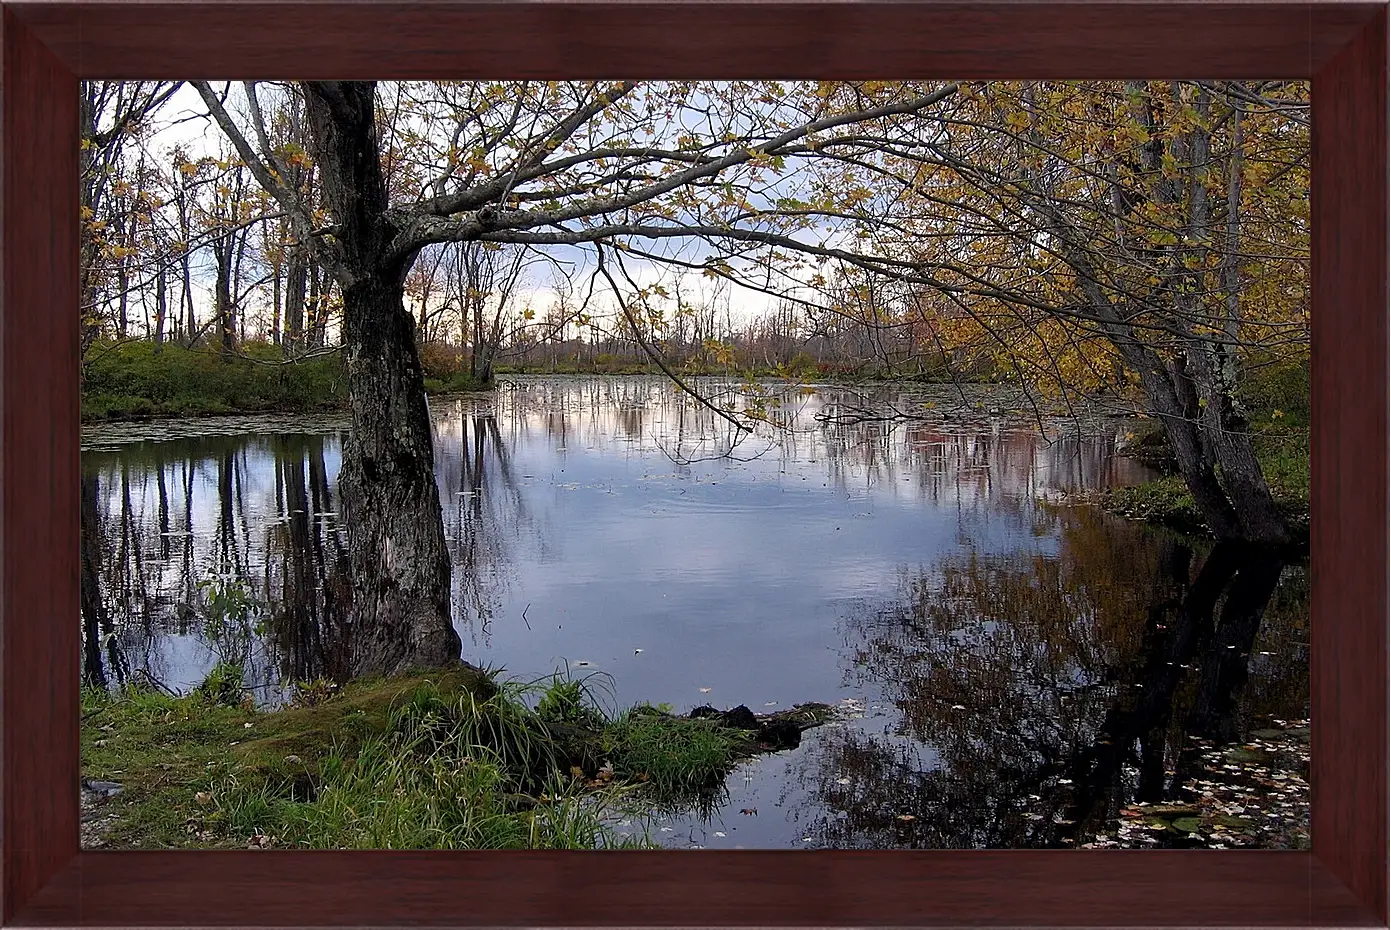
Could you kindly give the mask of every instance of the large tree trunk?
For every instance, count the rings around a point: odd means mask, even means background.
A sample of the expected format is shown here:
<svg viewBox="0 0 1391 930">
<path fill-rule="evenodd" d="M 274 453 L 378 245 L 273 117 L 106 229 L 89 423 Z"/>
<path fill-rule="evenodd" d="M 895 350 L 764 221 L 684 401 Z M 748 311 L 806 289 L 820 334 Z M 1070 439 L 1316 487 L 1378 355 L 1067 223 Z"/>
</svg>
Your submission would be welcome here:
<svg viewBox="0 0 1391 930">
<path fill-rule="evenodd" d="M 348 614 L 352 644 L 350 666 L 354 675 L 398 673 L 414 667 L 437 667 L 459 661 L 462 643 L 452 624 L 450 606 L 450 568 L 434 471 L 432 436 L 412 318 L 404 306 L 404 281 L 411 259 L 393 259 L 389 251 L 394 232 L 387 219 L 387 193 L 378 155 L 374 109 L 374 84 L 367 82 L 305 83 L 307 110 L 325 197 L 338 223 L 336 237 L 342 246 L 343 340 L 353 428 L 345 445 L 339 485 L 348 538 L 351 602 Z"/>
<path fill-rule="evenodd" d="M 460 658 L 461 642 L 452 625 L 449 605 L 450 571 L 434 469 L 430 424 L 411 318 L 404 305 L 400 284 L 370 275 L 344 293 L 344 335 L 353 429 L 344 448 L 343 468 L 339 480 L 348 535 L 353 604 L 350 613 L 354 674 L 389 673 L 415 666 L 440 666 Z"/>
<path fill-rule="evenodd" d="M 1190 351 L 1190 368 L 1199 372 L 1198 385 L 1203 401 L 1201 408 L 1201 428 L 1227 498 L 1231 503 L 1240 528 L 1239 538 L 1250 542 L 1284 544 L 1290 541 L 1289 529 L 1275 502 L 1256 456 L 1251 439 L 1249 422 L 1242 411 L 1222 370 L 1220 356 L 1208 347 L 1196 347 Z"/>
<path fill-rule="evenodd" d="M 1067 258 L 1079 275 L 1081 288 L 1104 333 L 1130 367 L 1138 373 L 1148 407 L 1159 418 L 1167 433 L 1179 470 L 1205 522 L 1217 539 L 1279 545 L 1290 542 L 1290 531 L 1279 512 L 1256 459 L 1246 423 L 1209 352 L 1212 343 L 1193 338 L 1187 350 L 1166 361 L 1129 323 L 1100 289 L 1093 266 L 1079 250 L 1073 249 Z"/>
<path fill-rule="evenodd" d="M 1257 462 L 1244 418 L 1240 416 L 1230 395 L 1212 383 L 1208 367 L 1196 361 L 1196 351 L 1163 367 L 1156 358 L 1138 366 L 1147 401 L 1165 427 L 1179 471 L 1209 529 L 1218 539 L 1280 545 L 1290 542 L 1289 530 L 1277 507 Z"/>
</svg>

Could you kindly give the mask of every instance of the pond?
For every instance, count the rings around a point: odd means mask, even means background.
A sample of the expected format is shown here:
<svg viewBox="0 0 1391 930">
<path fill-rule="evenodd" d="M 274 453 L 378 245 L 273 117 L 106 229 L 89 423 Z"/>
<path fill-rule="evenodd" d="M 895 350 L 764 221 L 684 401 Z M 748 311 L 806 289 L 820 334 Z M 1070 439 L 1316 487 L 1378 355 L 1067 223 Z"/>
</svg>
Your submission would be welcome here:
<svg viewBox="0 0 1391 930">
<path fill-rule="evenodd" d="M 563 671 L 589 679 L 612 709 L 638 702 L 749 707 L 758 714 L 813 700 L 841 707 L 840 720 L 806 732 L 800 747 L 744 763 L 708 811 L 658 817 L 652 837 L 681 848 L 1016 847 L 1084 845 L 1128 803 L 1168 801 L 1218 747 L 1249 743 L 1255 733 L 1308 717 L 1308 565 L 1136 525 L 1077 502 L 1088 491 L 1146 480 L 1152 472 L 1116 452 L 1132 424 L 1094 412 L 1043 417 L 1019 394 L 989 386 L 799 387 L 764 383 L 753 400 L 736 385 L 699 381 L 716 405 L 757 406 L 772 421 L 745 435 L 662 379 L 639 377 L 504 378 L 494 394 L 432 399 L 439 487 L 453 568 L 455 622 L 468 660 L 529 681 Z M 220 656 L 249 657 L 249 682 L 266 702 L 278 699 L 285 683 L 331 673 L 342 661 L 336 638 L 334 573 L 345 547 L 335 488 L 344 420 L 266 416 L 87 427 L 83 437 L 85 671 L 107 684 L 144 673 L 181 692 L 198 684 Z M 270 606 L 257 631 L 211 630 L 198 618 L 209 578 Z"/>
</svg>

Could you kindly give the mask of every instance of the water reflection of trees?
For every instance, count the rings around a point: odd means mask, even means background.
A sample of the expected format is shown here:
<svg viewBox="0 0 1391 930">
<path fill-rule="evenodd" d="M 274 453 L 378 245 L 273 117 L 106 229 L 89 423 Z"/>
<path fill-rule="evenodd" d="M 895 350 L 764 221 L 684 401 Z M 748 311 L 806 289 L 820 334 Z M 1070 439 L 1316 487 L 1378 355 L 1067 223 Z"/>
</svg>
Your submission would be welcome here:
<svg viewBox="0 0 1391 930">
<path fill-rule="evenodd" d="M 339 626 L 342 541 L 332 496 L 336 435 L 209 436 L 125 445 L 116 453 L 92 453 L 84 457 L 84 665 L 94 683 L 129 666 L 170 675 L 168 643 L 168 636 L 198 637 L 199 581 L 213 574 L 245 580 L 267 607 L 270 652 L 255 668 L 259 681 L 334 673 L 343 660 L 347 631 Z M 735 447 L 730 425 L 658 378 L 546 379 L 504 383 L 496 396 L 450 401 L 436 410 L 437 467 L 447 530 L 456 561 L 454 600 L 459 625 L 485 637 L 496 616 L 517 541 L 525 530 L 544 554 L 546 539 L 529 510 L 511 459 L 542 436 L 561 468 L 569 447 L 625 448 L 633 454 L 657 453 L 681 461 L 717 457 Z M 923 423 L 818 421 L 815 416 L 844 392 L 807 393 L 795 386 L 764 386 L 763 399 L 785 428 L 762 424 L 759 437 L 783 471 L 799 461 L 824 461 L 832 485 L 875 484 L 941 502 L 953 495 L 963 510 L 984 499 L 990 513 L 1029 513 L 1020 497 L 1074 457 L 1064 443 L 1040 451 L 1034 433 L 1003 431 L 985 421 L 941 427 Z M 701 390 L 739 406 L 750 402 L 738 384 L 709 380 Z"/>
<path fill-rule="evenodd" d="M 91 684 L 125 681 L 132 669 L 163 673 L 156 645 L 160 630 L 187 633 L 191 612 L 188 607 L 194 592 L 192 505 L 195 470 L 190 463 L 166 457 L 164 448 L 154 445 L 142 458 L 84 457 L 81 496 L 81 612 L 84 636 L 84 679 Z"/>
<path fill-rule="evenodd" d="M 209 662 L 220 644 L 207 641 L 199 618 L 204 596 L 198 584 L 212 577 L 234 580 L 248 589 L 260 608 L 247 622 L 262 626 L 265 634 L 246 663 L 247 683 L 270 693 L 282 682 L 345 675 L 349 632 L 345 626 L 345 541 L 334 496 L 339 436 L 297 433 L 248 436 L 215 436 L 122 446 L 118 453 L 93 453 L 85 456 L 82 495 L 82 605 L 84 675 L 95 686 L 123 680 L 133 668 L 188 686 L 189 659 L 170 657 L 171 636 L 202 641 Z M 455 601 L 458 620 L 485 634 L 496 610 L 513 540 L 529 518 L 507 444 L 491 411 L 460 406 L 438 419 L 437 466 L 447 530 L 455 558 Z"/>
<path fill-rule="evenodd" d="M 83 682 L 88 686 L 104 688 L 109 685 L 108 667 L 117 682 L 125 681 L 128 671 L 116 639 L 113 619 L 101 590 L 101 572 L 106 562 L 106 534 L 98 501 L 98 485 L 95 475 L 84 475 L 80 491 L 81 541 L 80 564 L 80 611 L 83 627 Z"/>
<path fill-rule="evenodd" d="M 344 546 L 333 509 L 325 457 L 337 438 L 315 435 L 258 437 L 213 436 L 123 447 L 118 454 L 97 453 L 84 456 L 83 499 L 83 589 L 84 667 L 88 681 L 97 685 L 137 668 L 163 680 L 181 674 L 161 647 L 171 636 L 202 639 L 200 582 L 212 577 L 237 580 L 262 608 L 245 622 L 265 624 L 265 645 L 247 658 L 247 677 L 252 686 L 267 688 L 282 680 L 332 674 L 341 658 L 341 633 L 332 618 L 338 614 L 329 578 Z M 91 634 L 106 629 L 95 642 L 106 644 L 104 662 Z M 219 644 L 204 641 L 210 658 L 219 653 Z"/>
<path fill-rule="evenodd" d="M 886 387 L 866 392 L 834 387 L 807 388 L 782 382 L 751 386 L 718 379 L 697 379 L 700 389 L 719 404 L 729 403 L 736 412 L 760 402 L 771 422 L 758 424 L 754 440 L 745 439 L 726 422 L 658 377 L 533 379 L 502 383 L 496 401 L 482 402 L 497 416 L 510 442 L 543 431 L 560 450 L 576 444 L 595 448 L 621 442 L 636 452 L 658 452 L 679 462 L 706 459 L 732 452 L 736 459 L 765 456 L 782 463 L 825 460 L 829 482 L 839 488 L 877 486 L 935 502 L 985 503 L 991 511 L 1024 512 L 1019 501 L 1146 480 L 1153 472 L 1116 452 L 1124 426 L 1114 420 L 1050 421 L 1043 442 L 1037 426 L 978 410 L 979 397 L 990 397 L 970 385 L 963 400 L 951 386 L 914 388 Z M 852 417 L 834 415 L 847 408 L 857 412 Z"/>
<path fill-rule="evenodd" d="M 436 464 L 447 540 L 454 557 L 453 596 L 456 624 L 467 625 L 476 637 L 487 637 L 499 606 L 513 556 L 512 547 L 521 533 L 532 523 L 508 442 L 503 437 L 495 413 L 488 405 L 458 400 L 436 420 Z M 556 411 L 546 418 L 546 430 L 565 433 L 565 412 Z"/>
<path fill-rule="evenodd" d="M 998 557 L 968 550 L 903 578 L 898 598 L 877 613 L 847 619 L 848 677 L 877 692 L 898 712 L 882 734 L 854 724 L 827 731 L 797 774 L 817 799 L 810 811 L 823 844 L 840 847 L 1031 847 L 1056 845 L 1093 830 L 1129 801 L 1172 798 L 1196 762 L 1185 750 L 1187 733 L 1222 741 L 1240 739 L 1259 716 L 1301 717 L 1307 710 L 1307 655 L 1301 641 L 1308 570 L 1268 551 L 1224 544 L 1202 553 L 1175 537 L 1137 532 L 1091 510 L 1057 511 L 1058 548 Z"/>
<path fill-rule="evenodd" d="M 276 473 L 274 518 L 268 524 L 262 590 L 268 609 L 269 638 L 274 646 L 280 679 L 303 680 L 321 676 L 340 678 L 347 673 L 346 586 L 345 541 L 331 494 L 325 462 L 325 436 L 296 437 L 277 436 L 271 440 Z"/>
<path fill-rule="evenodd" d="M 1114 422 L 1095 424 L 1085 436 L 1053 430 L 1042 438 L 1036 427 L 974 417 L 961 419 L 918 420 L 884 419 L 822 420 L 820 437 L 830 461 L 830 477 L 838 487 L 848 487 L 852 481 L 897 487 L 904 481 L 926 501 L 984 504 L 988 511 L 1023 513 L 1019 502 L 1041 498 L 1058 498 L 1074 492 L 1141 482 L 1152 475 L 1145 467 L 1116 453 L 1122 426 Z"/>
</svg>

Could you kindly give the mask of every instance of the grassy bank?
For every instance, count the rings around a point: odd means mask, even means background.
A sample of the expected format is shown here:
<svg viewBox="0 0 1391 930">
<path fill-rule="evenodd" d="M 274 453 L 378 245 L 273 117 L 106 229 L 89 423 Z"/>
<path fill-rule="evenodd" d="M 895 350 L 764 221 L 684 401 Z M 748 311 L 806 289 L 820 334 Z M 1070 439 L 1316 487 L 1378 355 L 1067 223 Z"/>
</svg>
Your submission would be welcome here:
<svg viewBox="0 0 1391 930">
<path fill-rule="evenodd" d="M 89 690 L 84 695 L 81 733 L 83 777 L 119 783 L 123 788 L 92 813 L 102 821 L 100 845 L 110 848 L 586 848 L 646 845 L 646 838 L 616 834 L 609 826 L 618 812 L 695 804 L 718 788 L 739 759 L 759 749 L 751 732 L 710 720 L 674 716 L 668 709 L 639 706 L 611 717 L 600 711 L 585 683 L 563 679 L 524 685 L 463 667 L 402 678 L 354 682 L 338 690 L 322 683 L 302 688 L 295 703 L 282 709 L 259 712 L 243 694 L 235 671 L 220 674 L 189 696 L 169 696 L 149 687 L 129 686 L 117 694 Z"/>
<path fill-rule="evenodd" d="M 346 384 L 340 358 L 335 354 L 300 360 L 286 360 L 279 347 L 265 343 L 244 343 L 235 355 L 224 355 L 215 348 L 187 348 L 173 343 L 156 346 L 146 340 L 94 345 L 86 355 L 83 368 L 82 419 L 88 421 L 166 416 L 190 416 L 278 411 L 301 412 L 341 407 L 346 402 Z"/>
<path fill-rule="evenodd" d="M 93 344 L 83 361 L 82 419 L 86 421 L 203 416 L 238 413 L 299 412 L 341 408 L 346 404 L 347 386 L 341 358 L 335 353 L 300 360 L 286 359 L 280 347 L 256 340 L 239 345 L 235 354 L 226 355 L 216 345 L 187 348 L 178 344 L 132 340 Z M 695 359 L 674 365 L 682 374 L 857 383 L 890 379 L 903 382 L 944 383 L 954 379 L 944 368 L 890 374 L 861 366 L 817 361 L 804 353 L 783 364 L 746 367 Z M 498 365 L 498 374 L 543 375 L 664 375 L 659 366 L 643 361 L 601 354 L 591 359 L 569 359 L 552 363 Z M 495 384 L 474 379 L 463 368 L 463 360 L 457 348 L 429 342 L 420 347 L 426 393 L 433 395 L 491 390 Z"/>
<path fill-rule="evenodd" d="M 1268 365 L 1251 373 L 1244 392 L 1256 455 L 1277 504 L 1298 534 L 1308 533 L 1310 464 L 1309 448 L 1309 367 L 1305 364 Z M 1209 533 L 1183 480 L 1175 472 L 1162 429 L 1156 424 L 1153 429 L 1134 438 L 1127 451 L 1168 473 L 1154 481 L 1134 487 L 1113 489 L 1102 496 L 1102 507 L 1119 515 L 1167 526 L 1189 533 L 1204 535 Z"/>
</svg>

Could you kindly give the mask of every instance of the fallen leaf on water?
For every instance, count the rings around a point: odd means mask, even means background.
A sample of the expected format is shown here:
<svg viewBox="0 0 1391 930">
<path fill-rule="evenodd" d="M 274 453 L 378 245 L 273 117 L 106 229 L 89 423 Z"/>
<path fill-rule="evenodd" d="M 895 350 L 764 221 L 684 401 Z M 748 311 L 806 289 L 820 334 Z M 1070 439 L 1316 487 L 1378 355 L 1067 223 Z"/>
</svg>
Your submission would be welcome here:
<svg viewBox="0 0 1391 930">
<path fill-rule="evenodd" d="M 742 815 L 756 816 L 758 812 L 756 808 L 746 808 L 739 810 Z"/>
</svg>

